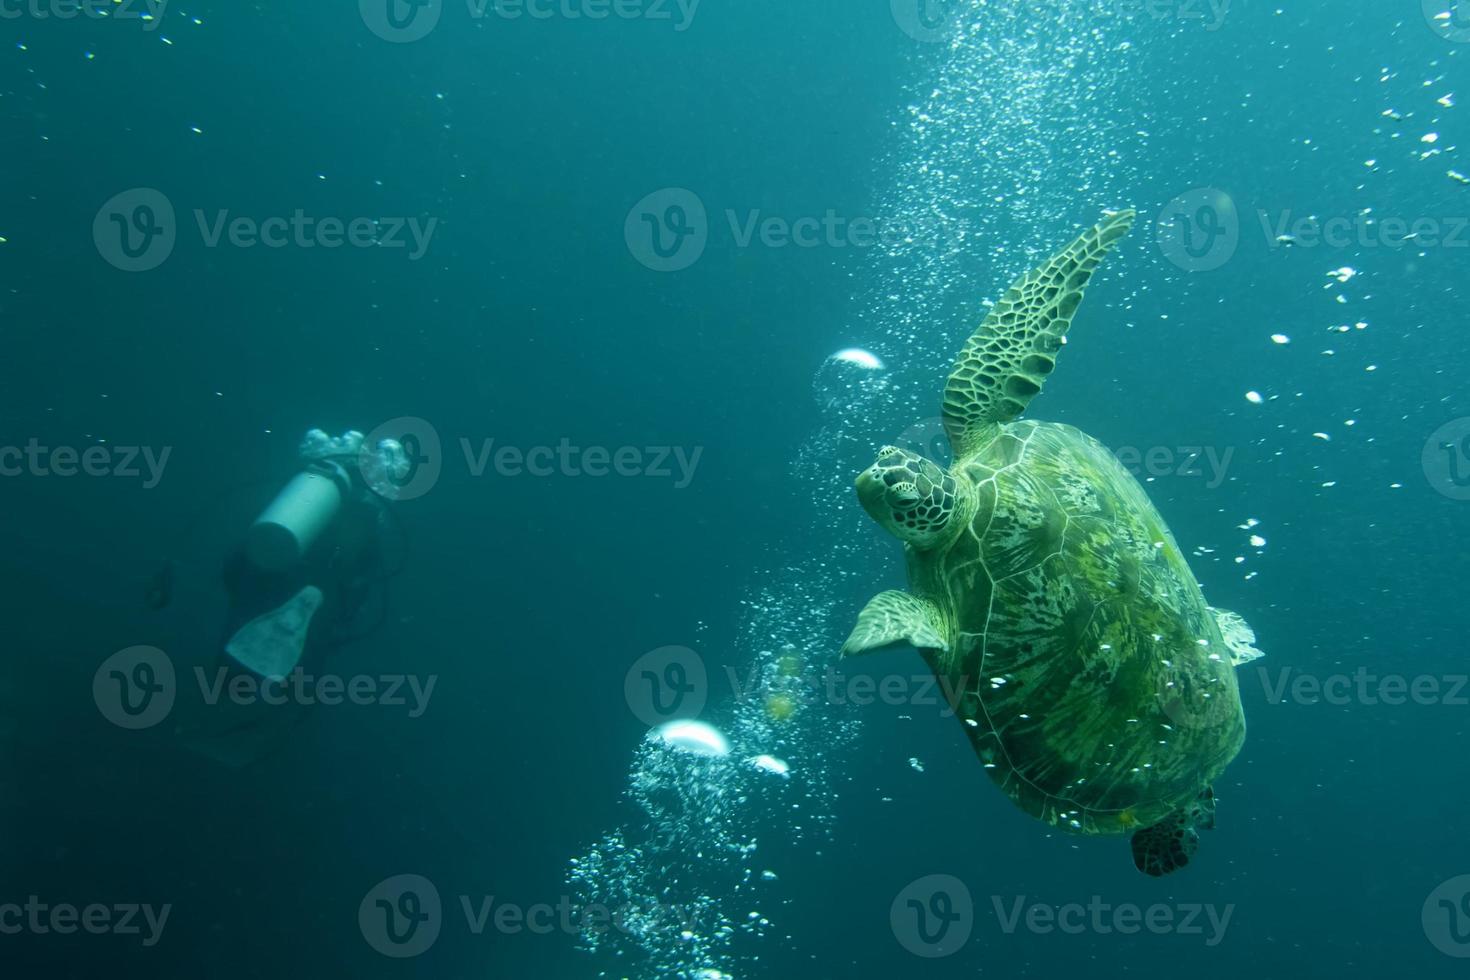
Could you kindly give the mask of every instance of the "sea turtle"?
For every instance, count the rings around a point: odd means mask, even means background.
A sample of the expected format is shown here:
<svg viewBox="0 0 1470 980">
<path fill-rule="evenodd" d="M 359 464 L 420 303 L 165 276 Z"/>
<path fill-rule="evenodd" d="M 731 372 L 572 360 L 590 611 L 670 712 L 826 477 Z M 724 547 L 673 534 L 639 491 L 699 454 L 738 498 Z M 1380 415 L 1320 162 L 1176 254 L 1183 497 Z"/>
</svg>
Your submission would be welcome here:
<svg viewBox="0 0 1470 980">
<path fill-rule="evenodd" d="M 1198 830 L 1214 826 L 1212 785 L 1243 744 L 1245 725 L 1233 668 L 1261 655 L 1241 617 L 1209 607 L 1171 532 L 1136 480 L 1107 448 L 1073 426 L 1018 419 L 1049 374 L 1092 273 L 1134 222 L 1134 211 L 1115 211 L 1010 288 L 962 350 L 943 395 L 943 425 L 954 455 L 950 468 L 889 445 L 855 482 L 863 509 L 905 544 L 910 590 L 882 592 L 867 604 L 843 649 L 844 657 L 910 643 L 937 674 L 985 769 L 1017 805 L 1048 824 L 1083 835 L 1132 834 L 1133 861 L 1142 872 L 1159 877 L 1186 865 L 1198 846 Z"/>
</svg>

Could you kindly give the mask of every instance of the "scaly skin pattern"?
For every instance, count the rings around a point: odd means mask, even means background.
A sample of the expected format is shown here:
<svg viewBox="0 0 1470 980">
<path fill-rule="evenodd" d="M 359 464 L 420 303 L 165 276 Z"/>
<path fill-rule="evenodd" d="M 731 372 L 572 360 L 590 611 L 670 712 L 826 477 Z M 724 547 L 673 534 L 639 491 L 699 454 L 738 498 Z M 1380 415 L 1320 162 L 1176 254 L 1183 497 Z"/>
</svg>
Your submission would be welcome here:
<svg viewBox="0 0 1470 980">
<path fill-rule="evenodd" d="M 948 545 L 927 551 L 907 547 L 911 592 L 936 602 L 945 618 L 951 650 L 921 650 L 941 679 L 981 761 L 997 784 L 1023 809 L 1056 828 L 1088 835 L 1123 834 L 1153 824 L 1190 802 L 1222 772 L 1244 742 L 1245 724 L 1230 654 L 1198 585 L 1172 535 L 1143 489 L 1103 445 L 1071 426 L 1020 420 L 1000 427 L 999 434 L 950 470 L 962 490 L 964 527 Z"/>
</svg>

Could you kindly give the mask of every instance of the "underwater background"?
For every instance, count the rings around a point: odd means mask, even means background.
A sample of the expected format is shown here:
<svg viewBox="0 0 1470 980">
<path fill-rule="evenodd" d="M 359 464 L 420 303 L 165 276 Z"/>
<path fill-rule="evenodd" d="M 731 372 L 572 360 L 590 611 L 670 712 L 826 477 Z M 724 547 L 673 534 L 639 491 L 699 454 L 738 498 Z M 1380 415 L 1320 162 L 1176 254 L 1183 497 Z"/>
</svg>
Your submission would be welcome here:
<svg viewBox="0 0 1470 980">
<path fill-rule="evenodd" d="M 0 650 L 0 974 L 9 977 L 512 977 L 1457 976 L 1470 954 L 1465 523 L 1470 519 L 1470 283 L 1469 11 L 1457 0 L 895 0 L 891 3 L 652 0 L 74 3 L 0 0 L 0 448 L 0 565 L 8 624 Z M 1122 839 L 1068 837 L 1016 810 L 990 783 L 911 650 L 836 666 L 836 652 L 865 600 L 904 581 L 899 548 L 857 507 L 850 480 L 885 442 L 939 454 L 938 396 L 954 353 L 1005 286 L 1111 207 L 1141 216 L 1094 282 L 1053 380 L 1028 415 L 1077 425 L 1120 453 L 1164 514 L 1212 603 L 1244 614 L 1267 657 L 1238 672 L 1249 736 L 1216 788 L 1218 820 L 1189 868 L 1162 880 L 1138 875 Z M 192 744 L 187 719 L 210 710 L 194 670 L 219 652 L 222 558 L 295 471 L 301 435 L 313 427 L 401 439 L 413 453 L 385 613 L 327 666 L 373 695 L 304 711 L 267 755 L 232 767 Z M 110 701 L 117 657 L 143 646 L 168 702 L 141 722 Z M 691 756 L 647 735 L 674 717 L 704 719 L 730 738 L 729 756 Z M 873 697 L 861 680 L 897 679 L 898 697 Z"/>
</svg>

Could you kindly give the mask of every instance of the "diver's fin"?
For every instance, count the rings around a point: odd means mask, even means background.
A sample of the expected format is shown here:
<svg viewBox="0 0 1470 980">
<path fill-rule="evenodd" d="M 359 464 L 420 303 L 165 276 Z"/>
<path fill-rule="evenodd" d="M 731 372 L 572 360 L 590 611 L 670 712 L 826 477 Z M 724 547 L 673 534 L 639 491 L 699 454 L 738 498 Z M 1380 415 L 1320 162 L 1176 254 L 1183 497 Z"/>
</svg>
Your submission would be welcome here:
<svg viewBox="0 0 1470 980">
<path fill-rule="evenodd" d="M 1212 788 L 1206 787 L 1191 804 L 1176 811 L 1160 822 L 1139 830 L 1132 835 L 1131 846 L 1134 863 L 1141 872 L 1154 877 L 1161 877 L 1187 866 L 1199 846 L 1199 830 L 1213 829 L 1215 824 L 1215 804 Z"/>
<path fill-rule="evenodd" d="M 1215 619 L 1232 657 L 1232 664 L 1237 667 L 1263 657 L 1264 653 L 1254 646 L 1256 639 L 1255 633 L 1241 616 L 1231 611 L 1211 608 L 1211 612 Z"/>
<path fill-rule="evenodd" d="M 295 669 L 301 658 L 311 621 L 323 598 L 321 591 L 309 584 L 283 605 L 248 622 L 233 635 L 226 645 L 227 654 L 243 667 L 259 676 L 279 683 Z"/>
<path fill-rule="evenodd" d="M 900 643 L 908 643 L 919 649 L 949 650 L 949 645 L 944 638 L 943 618 L 937 606 L 932 602 L 901 591 L 886 591 L 874 597 L 861 612 L 856 625 L 843 647 L 841 655 L 847 657 L 878 650 Z"/>
</svg>

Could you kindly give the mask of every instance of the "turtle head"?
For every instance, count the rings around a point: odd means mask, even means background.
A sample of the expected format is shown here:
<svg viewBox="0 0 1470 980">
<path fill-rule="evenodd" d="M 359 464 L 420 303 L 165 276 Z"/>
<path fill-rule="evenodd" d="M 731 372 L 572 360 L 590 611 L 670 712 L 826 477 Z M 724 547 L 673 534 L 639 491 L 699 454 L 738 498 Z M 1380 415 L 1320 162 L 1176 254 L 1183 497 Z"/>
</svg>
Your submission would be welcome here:
<svg viewBox="0 0 1470 980">
<path fill-rule="evenodd" d="M 877 523 L 905 542 L 919 549 L 931 548 L 947 540 L 958 503 L 956 483 L 952 476 L 940 466 L 925 458 L 897 447 L 886 446 L 881 449 L 873 466 L 861 473 L 855 482 L 861 505 Z"/>
</svg>

